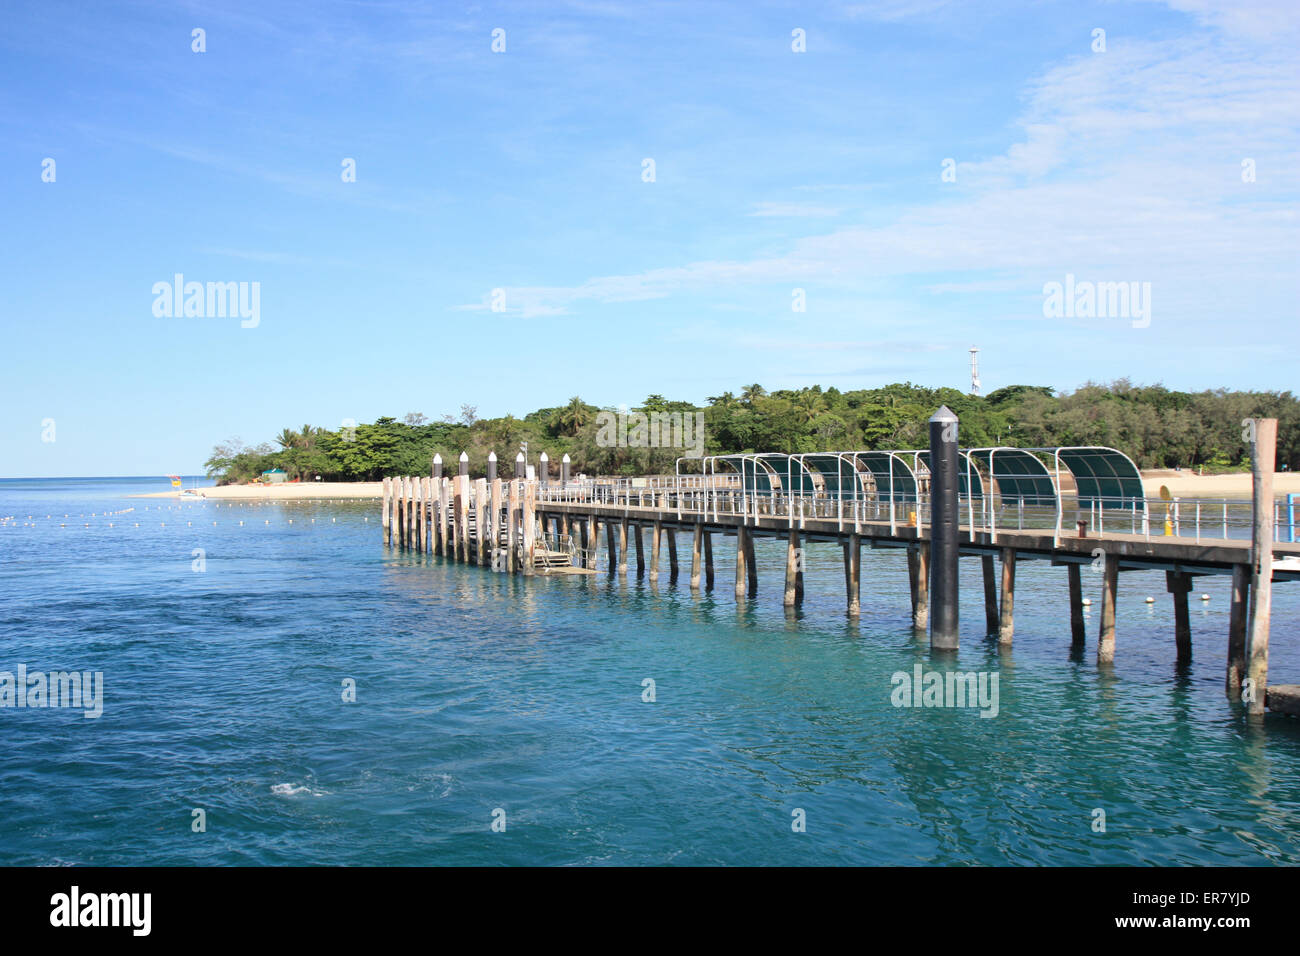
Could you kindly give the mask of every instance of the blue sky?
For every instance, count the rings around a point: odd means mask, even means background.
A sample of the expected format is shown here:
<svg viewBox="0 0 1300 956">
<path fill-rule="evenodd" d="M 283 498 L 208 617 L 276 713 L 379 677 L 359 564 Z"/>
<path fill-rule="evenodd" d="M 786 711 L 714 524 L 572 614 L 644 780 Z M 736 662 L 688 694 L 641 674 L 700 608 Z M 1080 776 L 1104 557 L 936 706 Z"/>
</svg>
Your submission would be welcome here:
<svg viewBox="0 0 1300 956">
<path fill-rule="evenodd" d="M 900 380 L 967 387 L 969 346 L 980 346 L 984 391 L 1017 382 L 1067 388 L 1122 376 L 1182 388 L 1295 388 L 1297 359 L 1300 16 L 1290 1 L 1234 4 L 1224 13 L 1203 2 L 957 4 L 941 0 L 792 4 L 280 2 L 7 3 L 0 17 L 0 203 L 5 281 L 0 476 L 196 472 L 218 439 L 267 440 L 282 427 L 422 412 L 434 419 L 467 403 L 492 416 L 583 398 L 599 405 L 634 404 L 653 391 L 693 402 L 743 385 L 869 387 Z M 1065 279 L 1150 282 L 1150 325 L 1119 318 L 1045 318 L 1043 285 Z M 190 282 L 259 282 L 259 324 L 243 329 L 237 317 L 155 317 L 153 286 L 179 272 Z M 342 182 L 343 159 L 356 160 L 356 182 Z M 193 29 L 205 30 L 206 53 L 192 52 Z M 806 53 L 791 50 L 794 29 L 806 32 Z M 44 159 L 55 159 L 55 182 L 42 182 Z M 804 289 L 806 312 L 792 310 L 793 289 Z M 505 31 L 505 53 L 490 49 L 496 28 Z M 44 420 L 55 420 L 55 442 L 42 441 Z"/>
</svg>

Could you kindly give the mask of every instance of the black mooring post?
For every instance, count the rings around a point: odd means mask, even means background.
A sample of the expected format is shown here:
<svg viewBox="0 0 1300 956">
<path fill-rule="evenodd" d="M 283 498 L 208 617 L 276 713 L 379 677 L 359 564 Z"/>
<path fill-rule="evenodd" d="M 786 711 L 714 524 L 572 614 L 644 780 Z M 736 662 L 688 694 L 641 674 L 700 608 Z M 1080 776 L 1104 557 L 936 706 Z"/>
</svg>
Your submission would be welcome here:
<svg viewBox="0 0 1300 956">
<path fill-rule="evenodd" d="M 443 463 L 440 453 L 435 453 L 432 463 L 431 475 L 436 485 L 441 480 Z"/>
<path fill-rule="evenodd" d="M 956 650 L 959 645 L 958 620 L 959 587 L 958 580 L 959 538 L 958 453 L 958 418 L 947 406 L 943 406 L 930 418 L 930 495 L 931 499 L 930 542 L 930 642 L 932 650 Z"/>
<path fill-rule="evenodd" d="M 462 452 L 459 461 L 459 476 L 462 478 L 467 478 L 469 473 L 469 464 L 467 452 Z"/>
<path fill-rule="evenodd" d="M 570 456 L 566 453 L 563 457 L 561 463 L 560 479 L 561 485 L 561 490 L 565 489 L 569 481 L 570 473 Z"/>
<path fill-rule="evenodd" d="M 497 466 L 498 460 L 495 451 L 489 453 L 487 468 L 487 480 L 489 484 L 497 479 Z"/>
</svg>

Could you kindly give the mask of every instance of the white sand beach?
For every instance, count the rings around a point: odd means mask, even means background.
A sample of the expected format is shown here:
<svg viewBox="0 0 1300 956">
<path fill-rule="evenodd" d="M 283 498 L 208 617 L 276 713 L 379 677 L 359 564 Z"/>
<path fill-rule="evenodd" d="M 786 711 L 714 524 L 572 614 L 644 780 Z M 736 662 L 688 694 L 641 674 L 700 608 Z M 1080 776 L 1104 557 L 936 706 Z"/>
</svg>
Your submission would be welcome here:
<svg viewBox="0 0 1300 956">
<path fill-rule="evenodd" d="M 1170 469 L 1143 471 L 1143 480 L 1147 496 L 1153 498 L 1160 497 L 1160 486 L 1167 486 L 1171 495 L 1181 498 L 1249 498 L 1252 493 L 1252 475 L 1248 472 L 1200 476 L 1190 470 L 1177 471 Z M 1300 473 L 1275 473 L 1274 480 L 1274 494 L 1300 493 Z"/>
<path fill-rule="evenodd" d="M 199 497 L 210 499 L 273 500 L 365 499 L 382 498 L 382 482 L 301 482 L 299 483 L 229 485 L 196 489 Z M 194 498 L 191 494 L 181 494 L 179 490 L 130 496 L 142 498 Z"/>
</svg>

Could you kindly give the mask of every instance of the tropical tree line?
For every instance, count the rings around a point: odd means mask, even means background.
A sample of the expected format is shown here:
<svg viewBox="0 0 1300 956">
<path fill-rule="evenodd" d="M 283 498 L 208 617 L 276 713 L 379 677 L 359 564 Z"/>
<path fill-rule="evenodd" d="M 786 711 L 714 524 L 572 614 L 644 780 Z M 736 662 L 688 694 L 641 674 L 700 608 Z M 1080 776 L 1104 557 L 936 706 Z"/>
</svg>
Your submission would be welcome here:
<svg viewBox="0 0 1300 956">
<path fill-rule="evenodd" d="M 570 455 L 573 474 L 629 475 L 672 472 L 677 459 L 692 450 L 710 454 L 762 451 L 795 453 L 830 450 L 924 447 L 928 442 L 927 419 L 944 403 L 959 415 L 962 446 L 1107 445 L 1128 453 L 1142 468 L 1187 467 L 1213 472 L 1249 467 L 1249 449 L 1243 437 L 1243 418 L 1278 417 L 1278 468 L 1300 468 L 1300 401 L 1289 392 L 1175 391 L 1159 385 L 1139 386 L 1123 379 L 1107 384 L 1088 383 L 1070 393 L 1039 386 L 1011 386 L 977 397 L 949 388 L 927 388 L 909 383 L 849 391 L 819 387 L 768 391 L 757 384 L 709 397 L 704 407 L 654 394 L 633 409 L 602 409 L 575 397 L 563 406 L 539 409 L 521 417 L 480 419 L 471 405 L 434 423 L 420 413 L 332 430 L 311 425 L 285 429 L 271 442 L 249 448 L 236 438 L 216 446 L 206 464 L 208 475 L 224 483 L 255 481 L 263 472 L 279 468 L 296 480 L 371 481 L 392 474 L 427 474 L 434 453 L 441 453 L 451 475 L 462 452 L 468 453 L 471 474 L 483 475 L 489 453 L 497 452 L 502 477 L 512 475 L 516 454 L 526 442 L 530 464 L 545 450 L 556 473 L 563 454 Z M 683 422 L 687 427 L 645 429 L 649 422 Z M 684 420 L 704 426 L 698 436 Z"/>
</svg>

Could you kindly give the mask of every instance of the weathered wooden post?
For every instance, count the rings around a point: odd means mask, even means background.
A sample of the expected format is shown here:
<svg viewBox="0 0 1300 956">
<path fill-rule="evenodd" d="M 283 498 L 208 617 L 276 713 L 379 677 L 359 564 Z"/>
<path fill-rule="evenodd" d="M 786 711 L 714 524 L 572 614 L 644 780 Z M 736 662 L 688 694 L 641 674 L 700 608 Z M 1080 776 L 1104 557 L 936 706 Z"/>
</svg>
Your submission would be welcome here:
<svg viewBox="0 0 1300 956">
<path fill-rule="evenodd" d="M 705 589 L 710 591 L 713 589 L 715 580 L 715 571 L 713 558 L 712 539 L 712 532 L 706 529 L 703 534 L 704 555 L 705 563 Z"/>
<path fill-rule="evenodd" d="M 1191 660 L 1192 654 L 1188 600 L 1188 595 L 1192 587 L 1192 575 L 1167 570 L 1166 575 L 1167 592 L 1172 595 L 1174 604 L 1176 653 L 1177 661 L 1184 662 Z"/>
<path fill-rule="evenodd" d="M 427 476 L 422 476 L 417 479 L 420 487 L 419 518 L 422 552 L 432 553 L 432 537 L 431 533 L 432 523 L 432 479 Z"/>
<path fill-rule="evenodd" d="M 471 560 L 470 555 L 469 515 L 470 511 L 470 485 L 468 456 L 466 452 L 460 454 L 458 479 L 460 504 L 458 515 L 458 527 L 460 543 L 460 558 L 462 562 L 467 563 Z"/>
<path fill-rule="evenodd" d="M 854 533 L 849 535 L 845 545 L 844 553 L 847 597 L 847 613 L 849 617 L 860 617 L 860 575 L 861 543 L 859 534 Z"/>
<path fill-rule="evenodd" d="M 1248 627 L 1249 637 L 1247 672 L 1251 692 L 1247 711 L 1253 715 L 1262 715 L 1266 704 L 1269 652 L 1273 531 L 1273 492 L 1276 452 L 1277 418 L 1249 419 L 1248 431 L 1253 434 L 1252 450 L 1253 508 L 1251 559 L 1252 565 Z"/>
<path fill-rule="evenodd" d="M 697 521 L 693 528 L 692 549 L 692 561 L 689 585 L 691 591 L 698 592 L 700 588 L 702 555 L 703 525 Z"/>
<path fill-rule="evenodd" d="M 632 531 L 634 535 L 634 545 L 636 558 L 637 576 L 639 578 L 643 577 L 645 573 L 645 563 L 643 545 L 643 537 L 641 524 L 638 522 L 632 526 Z"/>
<path fill-rule="evenodd" d="M 921 543 L 908 546 L 907 554 L 913 623 L 914 630 L 926 630 L 929 622 L 929 572 L 930 550 Z"/>
<path fill-rule="evenodd" d="M 416 550 L 423 552 L 424 548 L 424 531 L 425 521 L 424 517 L 425 513 L 423 495 L 423 477 L 412 477 L 414 516 L 414 545 Z"/>
<path fill-rule="evenodd" d="M 986 634 L 993 634 L 998 631 L 999 623 L 999 616 L 998 599 L 993 556 L 985 553 L 981 558 L 981 565 L 983 581 L 985 616 L 986 614 Z"/>
<path fill-rule="evenodd" d="M 488 497 L 487 482 L 485 478 L 475 480 L 476 547 L 477 555 L 477 563 L 481 566 L 490 566 L 492 544 L 491 527 Z"/>
<path fill-rule="evenodd" d="M 516 479 L 509 482 L 508 489 L 508 505 L 506 518 L 507 540 L 507 563 L 510 573 L 518 573 L 521 569 L 519 559 L 520 536 L 519 531 L 520 481 Z"/>
<path fill-rule="evenodd" d="M 1230 699 L 1241 700 L 1242 681 L 1246 671 L 1246 644 L 1248 628 L 1249 591 L 1252 573 L 1252 565 L 1234 564 L 1232 574 L 1227 661 L 1225 691 Z"/>
<path fill-rule="evenodd" d="M 406 548 L 408 544 L 409 527 L 407 503 L 408 489 L 406 477 L 400 477 L 399 482 L 399 511 L 400 515 L 399 528 L 400 534 L 399 543 L 402 548 Z"/>
<path fill-rule="evenodd" d="M 391 546 L 390 510 L 392 493 L 392 482 L 390 477 L 384 477 L 382 481 L 381 531 L 382 540 L 386 546 Z"/>
<path fill-rule="evenodd" d="M 1072 647 L 1079 649 L 1084 648 L 1086 641 L 1086 632 L 1083 614 L 1081 571 L 1080 565 L 1072 562 L 1067 565 L 1068 582 L 1071 623 Z"/>
<path fill-rule="evenodd" d="M 1103 557 L 1103 590 L 1097 658 L 1098 663 L 1110 663 L 1114 661 L 1116 629 L 1116 606 L 1119 565 L 1119 556 L 1111 553 L 1105 553 Z"/>
<path fill-rule="evenodd" d="M 629 548 L 628 519 L 624 514 L 618 525 L 618 548 L 619 552 L 617 570 L 620 577 L 626 577 L 628 570 L 628 552 Z"/>
<path fill-rule="evenodd" d="M 998 632 L 999 645 L 1012 645 L 1014 637 L 1014 602 L 1016 559 L 1016 552 L 1014 548 L 1002 548 L 1001 553 L 1002 576 L 1001 581 L 1001 597 Z"/>
<path fill-rule="evenodd" d="M 750 597 L 756 596 L 758 591 L 758 575 L 755 555 L 754 534 L 746 528 L 745 543 L 745 552 L 746 573 L 748 588 L 748 593 Z"/>
<path fill-rule="evenodd" d="M 736 599 L 741 599 L 746 595 L 748 587 L 747 582 L 747 570 L 746 565 L 747 549 L 745 541 L 747 530 L 742 515 L 741 522 L 737 527 L 736 542 L 735 577 L 734 591 Z"/>
<path fill-rule="evenodd" d="M 676 584 L 679 572 L 678 553 L 677 548 L 676 533 L 674 529 L 670 528 L 667 531 L 667 547 L 669 556 L 670 572 L 670 583 Z"/>
<path fill-rule="evenodd" d="M 800 542 L 800 533 L 797 527 L 791 527 L 788 533 L 787 552 L 787 560 L 783 606 L 788 608 L 800 606 L 802 602 L 803 580 L 803 554 Z"/>
<path fill-rule="evenodd" d="M 958 418 L 945 404 L 930 418 L 930 486 L 931 508 L 930 536 L 931 574 L 931 599 L 930 644 L 932 649 L 955 650 L 959 645 L 959 580 L 958 571 L 960 548 L 960 504 L 958 490 Z"/>
<path fill-rule="evenodd" d="M 394 476 L 391 480 L 391 504 L 390 525 L 391 543 L 394 548 L 399 548 L 401 540 L 400 503 L 400 477 Z"/>
<path fill-rule="evenodd" d="M 489 546 L 489 552 L 492 556 L 492 570 L 497 571 L 505 570 L 505 566 L 497 557 L 501 544 L 502 488 L 502 482 L 500 478 L 494 477 L 491 482 L 490 495 L 489 528 L 490 535 Z"/>
<path fill-rule="evenodd" d="M 607 543 L 607 553 L 608 559 L 607 564 L 608 574 L 612 576 L 617 572 L 620 559 L 617 545 L 615 539 L 616 532 L 614 521 L 607 521 L 605 524 Z"/>
<path fill-rule="evenodd" d="M 590 570 L 596 570 L 598 562 L 598 552 L 600 544 L 600 526 L 598 517 L 593 512 L 587 520 L 587 552 L 588 566 Z"/>
<path fill-rule="evenodd" d="M 651 533 L 651 548 L 649 574 L 649 580 L 656 583 L 659 577 L 659 569 L 662 531 L 662 521 L 656 517 L 652 524 Z"/>
<path fill-rule="evenodd" d="M 439 532 L 441 552 L 444 557 L 454 557 L 454 543 L 451 537 L 452 505 L 451 481 L 446 477 L 442 477 L 438 480 L 440 484 L 439 495 L 439 516 L 440 528 Z"/>
</svg>

